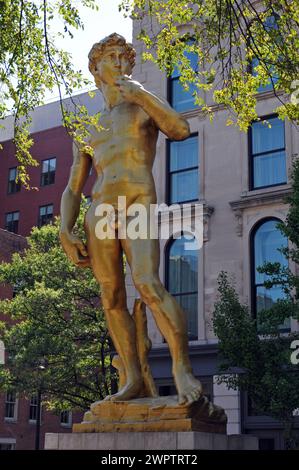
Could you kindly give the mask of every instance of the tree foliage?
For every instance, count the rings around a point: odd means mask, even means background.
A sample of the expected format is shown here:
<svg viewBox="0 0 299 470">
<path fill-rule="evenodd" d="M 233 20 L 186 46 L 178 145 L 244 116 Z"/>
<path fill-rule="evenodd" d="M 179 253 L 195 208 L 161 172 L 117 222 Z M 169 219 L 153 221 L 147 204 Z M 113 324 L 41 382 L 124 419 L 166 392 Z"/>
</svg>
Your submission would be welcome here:
<svg viewBox="0 0 299 470">
<path fill-rule="evenodd" d="M 215 304 L 213 317 L 214 331 L 219 339 L 219 345 L 221 361 L 220 372 L 224 375 L 220 375 L 220 381 L 226 383 L 229 388 L 240 389 L 247 392 L 256 412 L 261 415 L 268 415 L 282 422 L 287 431 L 293 422 L 293 411 L 299 407 L 299 381 L 298 366 L 292 364 L 290 360 L 291 352 L 290 344 L 295 339 L 299 338 L 299 333 L 281 334 L 278 329 L 263 335 L 258 331 L 256 321 L 251 315 L 247 306 L 240 303 L 239 299 L 233 284 L 226 273 L 222 272 L 218 280 L 219 299 Z"/>
<path fill-rule="evenodd" d="M 227 124 L 237 123 L 240 129 L 247 130 L 252 120 L 258 117 L 256 109 L 258 91 L 260 87 L 272 84 L 273 92 L 277 99 L 277 111 L 282 119 L 287 117 L 295 122 L 299 121 L 298 99 L 290 100 L 289 94 L 293 94 L 299 75 L 299 58 L 298 54 L 299 42 L 299 0 L 262 0 L 258 2 L 251 0 L 196 0 L 192 2 L 185 0 L 123 0 L 122 9 L 130 12 L 139 25 L 140 29 L 139 37 L 146 46 L 145 59 L 150 59 L 169 74 L 178 66 L 183 84 L 188 88 L 188 83 L 194 82 L 198 90 L 197 103 L 202 106 L 202 110 L 212 115 L 212 105 L 223 105 L 231 111 Z M 197 53 L 199 61 L 199 70 L 195 73 L 184 51 Z"/>
<path fill-rule="evenodd" d="M 225 382 L 230 387 L 247 391 L 258 413 L 269 415 L 284 423 L 287 441 L 291 442 L 291 430 L 294 420 L 293 411 L 299 408 L 299 376 L 298 365 L 292 364 L 291 359 L 292 350 L 291 343 L 299 338 L 299 332 L 282 332 L 281 327 L 285 321 L 291 318 L 299 321 L 299 278 L 297 265 L 299 260 L 299 160 L 295 160 L 293 164 L 292 183 L 292 193 L 288 197 L 289 209 L 285 223 L 279 223 L 278 227 L 290 242 L 289 247 L 280 249 L 289 261 L 290 267 L 286 268 L 277 263 L 267 263 L 257 269 L 266 275 L 265 287 L 269 289 L 276 285 L 280 285 L 284 292 L 284 298 L 279 300 L 270 308 L 258 312 L 258 320 L 252 317 L 247 306 L 242 304 L 232 282 L 226 273 L 221 273 L 218 280 L 219 300 L 215 303 L 213 321 L 215 333 L 219 339 L 219 344 L 222 361 L 220 381 Z M 295 266 L 291 270 L 291 263 Z"/>
<path fill-rule="evenodd" d="M 74 92 L 90 82 L 83 77 L 82 72 L 74 70 L 71 55 L 56 46 L 57 35 L 61 37 L 68 35 L 72 36 L 75 29 L 84 28 L 80 18 L 79 5 L 69 0 L 0 0 L 0 122 L 10 113 L 14 118 L 14 140 L 16 148 L 16 156 L 19 162 L 19 179 L 28 186 L 29 179 L 26 169 L 28 165 L 36 166 L 37 164 L 30 152 L 33 141 L 30 135 L 31 112 L 38 106 L 43 104 L 46 91 L 51 91 L 59 92 L 63 119 L 73 136 L 75 132 L 74 123 L 88 121 L 88 114 L 86 108 L 82 106 L 77 106 L 73 100 L 73 108 L 70 113 L 62 104 L 62 95 L 71 97 Z M 80 5 L 92 8 L 99 8 L 95 0 L 82 0 Z M 53 31 L 54 20 L 61 19 L 62 30 L 55 35 Z"/>
<path fill-rule="evenodd" d="M 90 269 L 80 269 L 70 263 L 62 250 L 59 240 L 59 223 L 58 218 L 53 225 L 47 225 L 40 228 L 33 228 L 28 240 L 28 248 L 21 254 L 15 252 L 10 263 L 1 263 L 0 268 L 0 282 L 14 286 L 14 298 L 0 301 L 0 310 L 4 315 L 4 321 L 0 325 L 0 338 L 4 343 L 8 354 L 5 366 L 0 367 L 0 386 L 2 390 L 13 389 L 29 396 L 41 388 L 49 407 L 56 410 L 74 408 L 87 409 L 91 403 L 104 397 L 109 391 L 113 377 L 110 374 L 110 348 L 103 313 L 99 300 L 99 287 Z M 83 239 L 83 212 L 82 209 L 77 229 Z"/>
<path fill-rule="evenodd" d="M 154 61 L 160 69 L 170 74 L 178 66 L 186 90 L 193 81 L 198 89 L 196 101 L 203 111 L 213 116 L 214 105 L 226 106 L 230 111 L 227 124 L 236 123 L 241 130 L 246 130 L 253 119 L 258 118 L 256 108 L 259 87 L 273 84 L 273 92 L 277 99 L 277 111 L 281 118 L 288 118 L 294 122 L 299 122 L 298 92 L 299 62 L 298 54 L 299 0 L 261 0 L 258 4 L 253 0 L 196 0 L 192 2 L 184 0 L 119 0 L 121 10 L 127 15 L 131 15 L 140 27 L 139 39 L 143 41 L 146 47 L 144 59 Z M 70 55 L 57 47 L 53 26 L 53 19 L 62 19 L 63 29 L 57 33 L 61 36 L 75 34 L 75 30 L 84 27 L 80 18 L 80 5 L 94 9 L 101 6 L 101 0 L 84 0 L 76 3 L 69 0 L 0 0 L 0 121 L 10 114 L 14 115 L 16 155 L 19 162 L 19 178 L 27 187 L 29 181 L 26 166 L 38 164 L 32 157 L 30 151 L 33 141 L 30 135 L 30 112 L 43 102 L 46 90 L 52 90 L 58 86 L 61 98 L 63 89 L 68 96 L 87 83 L 80 72 L 74 69 Z M 73 137 L 77 138 L 80 145 L 84 145 L 84 135 L 89 124 L 97 127 L 98 117 L 89 117 L 86 107 L 74 105 L 74 109 L 70 112 L 62 107 L 63 120 Z M 195 72 L 185 54 L 186 50 L 198 54 L 199 70 Z M 76 131 L 79 126 L 79 136 Z"/>
</svg>

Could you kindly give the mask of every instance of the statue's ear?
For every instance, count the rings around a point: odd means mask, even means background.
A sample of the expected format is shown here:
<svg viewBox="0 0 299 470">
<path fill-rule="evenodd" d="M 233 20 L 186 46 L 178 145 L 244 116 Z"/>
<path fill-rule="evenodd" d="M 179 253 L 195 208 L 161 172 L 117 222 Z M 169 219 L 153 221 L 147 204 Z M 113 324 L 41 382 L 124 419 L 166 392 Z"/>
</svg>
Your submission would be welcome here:
<svg viewBox="0 0 299 470">
<path fill-rule="evenodd" d="M 92 63 L 89 68 L 91 73 L 94 75 L 97 71 L 97 68 L 95 64 L 93 63 Z"/>
</svg>

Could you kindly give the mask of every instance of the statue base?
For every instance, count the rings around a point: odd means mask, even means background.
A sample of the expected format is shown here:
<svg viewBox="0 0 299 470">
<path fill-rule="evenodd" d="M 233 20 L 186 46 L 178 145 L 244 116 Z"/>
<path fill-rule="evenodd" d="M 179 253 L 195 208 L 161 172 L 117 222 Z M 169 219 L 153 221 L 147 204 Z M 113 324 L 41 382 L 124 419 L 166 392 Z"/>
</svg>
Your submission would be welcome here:
<svg viewBox="0 0 299 470">
<path fill-rule="evenodd" d="M 75 450 L 81 450 L 85 451 L 89 450 L 117 452 L 118 451 L 150 450 L 161 451 L 225 450 L 258 450 L 258 440 L 255 436 L 249 435 L 226 435 L 217 433 L 195 432 L 131 432 L 125 433 L 121 432 L 99 433 L 47 433 L 45 437 L 45 450 L 60 450 L 64 451 Z"/>
<path fill-rule="evenodd" d="M 168 397 L 140 398 L 127 401 L 100 401 L 92 404 L 89 411 L 85 413 L 83 422 L 78 424 L 73 424 L 73 433 L 92 433 L 127 432 L 172 432 L 195 431 L 222 434 L 226 434 L 226 428 L 227 418 L 223 409 L 211 403 L 205 396 L 201 397 L 198 401 L 191 404 L 179 405 L 178 400 L 176 396 L 166 396 Z"/>
</svg>

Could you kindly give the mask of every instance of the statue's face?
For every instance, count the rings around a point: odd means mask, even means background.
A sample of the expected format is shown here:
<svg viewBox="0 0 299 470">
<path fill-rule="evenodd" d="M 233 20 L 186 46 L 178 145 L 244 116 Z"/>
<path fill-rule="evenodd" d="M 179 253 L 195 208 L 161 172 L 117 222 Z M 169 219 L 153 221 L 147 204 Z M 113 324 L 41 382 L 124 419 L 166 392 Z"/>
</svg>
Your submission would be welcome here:
<svg viewBox="0 0 299 470">
<path fill-rule="evenodd" d="M 113 85 L 118 79 L 124 75 L 131 75 L 132 71 L 132 67 L 127 58 L 125 50 L 122 46 L 107 46 L 102 56 L 96 63 L 96 72 L 101 81 L 107 84 Z"/>
</svg>

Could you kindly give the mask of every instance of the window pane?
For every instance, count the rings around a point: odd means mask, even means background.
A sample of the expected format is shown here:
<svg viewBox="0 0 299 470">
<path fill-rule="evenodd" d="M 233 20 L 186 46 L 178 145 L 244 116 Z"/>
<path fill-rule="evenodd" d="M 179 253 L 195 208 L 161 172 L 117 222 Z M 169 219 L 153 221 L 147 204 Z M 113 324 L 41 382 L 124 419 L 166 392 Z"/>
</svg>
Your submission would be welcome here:
<svg viewBox="0 0 299 470">
<path fill-rule="evenodd" d="M 189 138 L 184 141 L 170 143 L 170 171 L 175 171 L 185 169 L 192 167 L 198 166 L 198 136 L 194 136 Z"/>
<path fill-rule="evenodd" d="M 49 168 L 49 160 L 44 160 L 42 163 L 42 173 L 44 173 L 48 172 Z"/>
<path fill-rule="evenodd" d="M 185 236 L 174 241 L 171 246 L 169 251 L 168 270 L 169 275 L 168 278 L 168 288 L 170 293 L 175 294 L 180 294 L 190 292 L 197 292 L 198 288 L 198 250 L 185 249 L 185 242 L 196 244 L 196 241 L 188 240 Z"/>
<path fill-rule="evenodd" d="M 287 238 L 283 236 L 279 229 L 276 227 L 278 220 L 269 220 L 261 225 L 257 230 L 254 237 L 254 253 L 255 265 L 254 263 L 255 275 L 256 305 L 257 321 L 258 319 L 258 313 L 262 310 L 269 309 L 280 299 L 285 299 L 285 294 L 282 289 L 281 285 L 274 285 L 271 289 L 267 289 L 262 285 L 269 277 L 263 273 L 259 273 L 256 269 L 260 266 L 262 266 L 267 262 L 278 262 L 281 266 L 286 267 L 288 266 L 288 262 L 284 255 L 279 250 L 280 248 L 287 247 L 288 243 Z M 290 329 L 290 320 L 286 319 L 279 329 Z M 258 322 L 258 329 L 259 327 L 259 320 Z"/>
<path fill-rule="evenodd" d="M 253 157 L 254 184 L 254 188 L 255 188 L 285 183 L 287 181 L 286 166 L 286 158 L 285 151 L 282 151 Z"/>
<path fill-rule="evenodd" d="M 194 83 L 189 84 L 189 90 L 185 90 L 182 83 L 177 79 L 172 79 L 171 82 L 171 104 L 176 111 L 182 112 L 196 108 L 197 106 L 195 103 L 197 89 Z"/>
<path fill-rule="evenodd" d="M 256 304 L 257 316 L 260 311 L 272 308 L 275 303 L 279 300 L 285 299 L 285 294 L 280 285 L 271 287 L 271 289 L 267 289 L 262 286 L 258 286 L 256 290 Z M 279 330 L 290 330 L 290 319 L 286 318 L 283 323 L 279 326 Z M 259 320 L 258 323 L 259 326 Z"/>
<path fill-rule="evenodd" d="M 273 84 L 275 85 L 278 81 L 278 77 L 274 75 L 273 67 L 270 67 L 271 75 L 272 80 L 271 81 L 269 76 L 269 81 L 266 85 L 262 86 L 262 84 L 258 89 L 258 91 L 259 93 L 273 90 Z M 252 71 L 252 75 L 255 76 L 257 75 L 257 72 L 255 68 L 259 65 L 259 60 L 256 58 L 255 57 L 252 61 L 251 65 Z M 273 74 L 272 72 L 273 70 Z"/>
<path fill-rule="evenodd" d="M 16 177 L 17 173 L 17 172 L 16 168 L 11 168 L 9 171 L 9 181 L 14 181 Z"/>
<path fill-rule="evenodd" d="M 288 266 L 287 258 L 277 249 L 284 247 L 287 247 L 287 240 L 276 227 L 278 220 L 269 220 L 261 225 L 256 232 L 254 240 L 255 262 L 255 284 L 262 284 L 267 279 L 266 275 L 257 271 L 257 267 L 262 266 L 267 262 L 279 262 L 283 266 Z"/>
<path fill-rule="evenodd" d="M 187 295 L 179 295 L 175 296 L 176 300 L 182 308 L 186 316 L 187 320 L 187 324 L 188 338 L 191 339 L 197 339 L 198 335 L 198 323 L 197 306 L 197 302 L 198 294 L 189 294 Z"/>
<path fill-rule="evenodd" d="M 184 56 L 190 61 L 190 65 L 193 70 L 196 71 L 198 70 L 198 55 L 194 52 L 185 51 Z M 173 73 L 171 76 L 171 78 L 178 78 L 180 75 L 179 70 L 176 66 Z"/>
<path fill-rule="evenodd" d="M 169 248 L 167 261 L 168 279 L 167 287 L 170 293 L 173 294 L 176 300 L 180 305 L 186 315 L 187 321 L 189 339 L 196 339 L 198 335 L 198 258 L 197 241 L 192 237 L 187 237 L 183 236 L 174 240 Z M 194 250 L 190 249 L 190 244 L 194 244 Z"/>
<path fill-rule="evenodd" d="M 267 124 L 262 124 L 262 122 L 254 122 L 252 125 L 252 150 L 253 154 L 255 154 L 283 148 L 285 147 L 284 122 L 275 117 L 268 120 L 272 128 L 268 128 Z"/>
<path fill-rule="evenodd" d="M 181 202 L 194 200 L 198 200 L 199 188 L 198 173 L 198 169 L 194 169 L 192 170 L 187 170 L 177 173 L 171 174 L 171 203 Z"/>
<path fill-rule="evenodd" d="M 29 419 L 32 420 L 37 420 L 37 400 L 37 396 L 32 396 L 30 402 L 30 406 Z"/>
<path fill-rule="evenodd" d="M 52 158 L 54 159 L 50 159 L 49 162 L 49 171 L 55 171 L 56 167 L 56 158 Z"/>
</svg>

